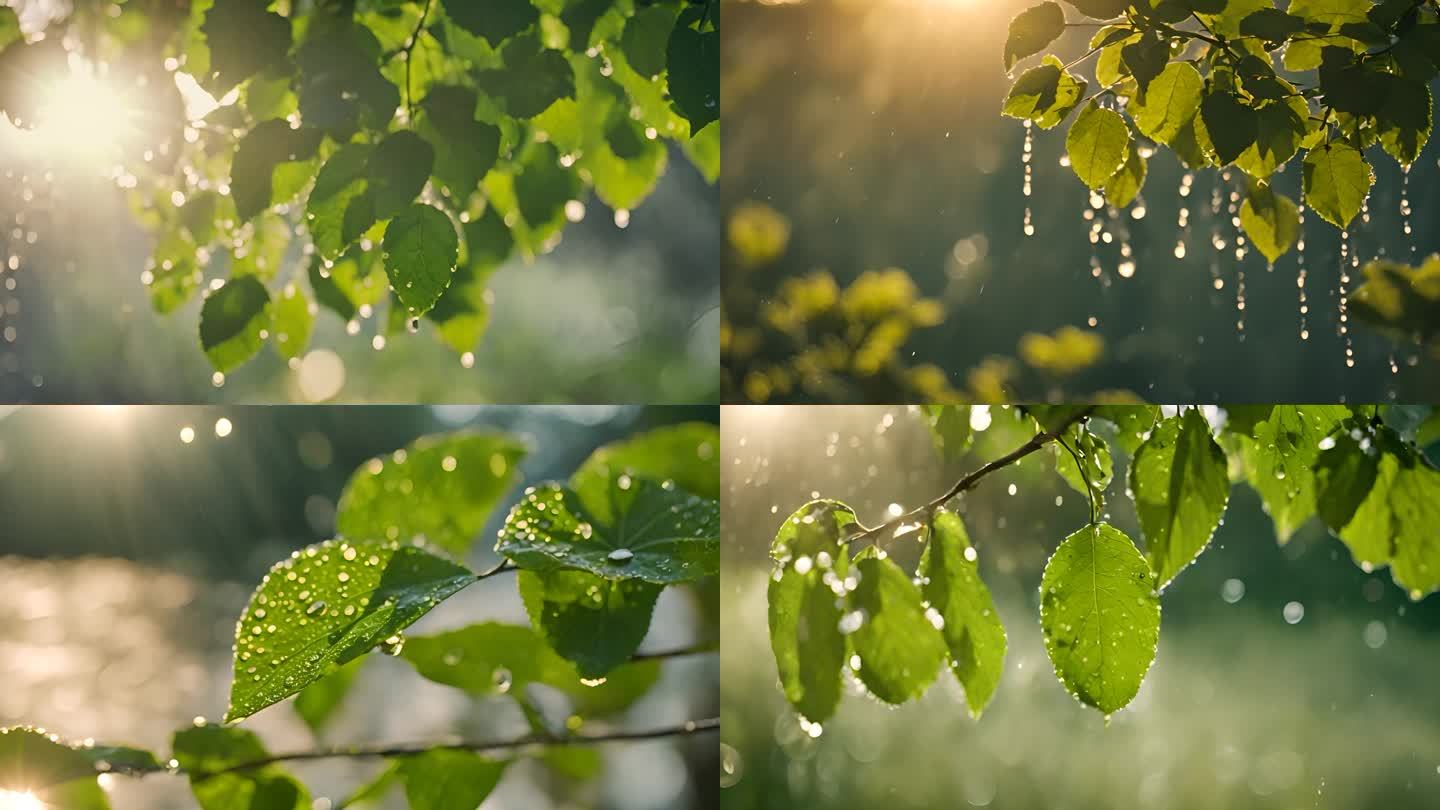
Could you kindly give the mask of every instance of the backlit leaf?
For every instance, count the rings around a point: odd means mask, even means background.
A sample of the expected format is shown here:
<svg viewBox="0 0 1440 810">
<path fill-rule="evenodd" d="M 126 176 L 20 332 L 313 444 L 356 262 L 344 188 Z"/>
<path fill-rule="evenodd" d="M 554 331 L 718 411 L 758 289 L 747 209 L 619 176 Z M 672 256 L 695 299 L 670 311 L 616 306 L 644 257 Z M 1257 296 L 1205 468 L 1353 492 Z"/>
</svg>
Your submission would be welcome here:
<svg viewBox="0 0 1440 810">
<path fill-rule="evenodd" d="M 417 202 L 395 217 L 386 228 L 383 244 L 385 268 L 391 287 L 411 317 L 422 315 L 434 306 L 451 282 L 458 259 L 459 238 L 450 217 L 438 208 Z"/>
<path fill-rule="evenodd" d="M 1130 469 L 1129 485 L 1145 540 L 1145 556 L 1156 578 L 1157 587 L 1163 589 L 1207 547 L 1224 513 L 1229 497 L 1228 463 L 1223 450 L 1213 438 L 1209 424 L 1197 410 L 1192 408 L 1182 414 L 1162 421 L 1136 452 Z"/>
<path fill-rule="evenodd" d="M 960 516 L 941 508 L 931 522 L 930 539 L 921 558 L 918 571 L 925 600 L 938 611 L 943 623 L 940 629 L 949 652 L 949 666 L 963 686 L 971 715 L 978 718 L 994 694 L 1003 673 L 1007 639 L 988 589 L 979 576 L 977 558 Z"/>
<path fill-rule="evenodd" d="M 221 373 L 227 373 L 243 364 L 260 351 L 271 324 L 269 293 L 262 282 L 252 276 L 244 276 L 231 280 L 207 297 L 202 308 L 199 327 L 200 342 L 212 366 Z"/>
</svg>

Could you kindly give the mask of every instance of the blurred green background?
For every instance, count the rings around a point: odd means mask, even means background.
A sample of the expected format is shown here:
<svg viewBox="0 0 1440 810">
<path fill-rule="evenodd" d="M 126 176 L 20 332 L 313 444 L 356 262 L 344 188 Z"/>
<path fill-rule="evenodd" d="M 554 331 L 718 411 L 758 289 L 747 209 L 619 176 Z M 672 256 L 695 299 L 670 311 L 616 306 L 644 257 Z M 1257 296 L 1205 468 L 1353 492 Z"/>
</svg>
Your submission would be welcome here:
<svg viewBox="0 0 1440 810">
<path fill-rule="evenodd" d="M 1016 373 L 1019 393 L 1000 402 L 1124 388 L 1152 401 L 1225 400 L 1253 402 L 1431 400 L 1440 395 L 1437 358 L 1355 326 L 1356 368 L 1347 369 L 1337 328 L 1338 232 L 1312 215 L 1306 225 L 1310 338 L 1301 341 L 1295 254 L 1286 255 L 1271 272 L 1253 250 L 1244 263 L 1246 297 L 1244 341 L 1237 326 L 1234 232 L 1227 212 L 1210 213 L 1216 173 L 1198 174 L 1188 197 L 1179 194 L 1183 170 L 1167 149 L 1153 157 L 1142 198 L 1110 226 L 1116 241 L 1099 246 L 1102 280 L 1091 276 L 1087 189 L 1061 164 L 1066 126 L 1035 133 L 1033 237 L 1023 235 L 1023 125 L 998 113 L 1010 81 L 1003 71 L 1002 52 L 1009 20 L 1033 0 L 902 0 L 885 4 L 850 0 L 728 0 L 722 58 L 725 123 L 722 209 L 730 223 L 747 202 L 764 204 L 789 221 L 788 246 L 778 256 L 746 257 L 733 232 L 723 271 L 727 325 L 736 331 L 759 324 L 786 280 L 824 269 L 844 287 L 866 272 L 894 266 L 908 272 L 920 294 L 942 302 L 947 317 L 941 325 L 917 329 L 894 355 L 904 366 L 934 365 L 954 390 L 975 389 L 968 373 L 990 357 L 1015 358 L 1023 336 L 1075 326 L 1104 338 L 1104 355 L 1094 366 L 1071 374 L 1029 367 Z M 1399 211 L 1401 171 L 1379 151 L 1370 156 L 1378 174 L 1368 224 L 1357 224 L 1353 233 L 1361 259 L 1409 256 Z M 1440 213 L 1440 154 L 1432 143 L 1409 173 L 1418 256 L 1440 250 L 1440 232 L 1429 226 Z M 918 401 L 940 390 L 928 381 L 908 386 L 919 396 L 878 384 L 772 394 L 768 401 Z M 734 384 L 725 401 L 764 401 L 743 391 L 745 374 L 780 361 L 796 349 L 767 330 L 767 341 L 751 355 L 733 351 L 722 360 Z M 1091 29 L 1074 29 L 1054 46 L 1065 61 L 1082 55 Z M 1297 196 L 1300 171 L 1296 160 L 1274 182 L 1286 195 Z M 1119 274 L 1122 241 L 1130 243 L 1135 269 L 1128 279 Z M 1176 221 L 1182 201 L 1190 207 L 1189 232 L 1182 237 Z M 1232 244 L 1223 257 L 1212 246 L 1212 226 Z M 1173 256 L 1180 237 L 1188 245 L 1183 261 Z M 1076 69 L 1091 76 L 1093 59 Z"/>
<path fill-rule="evenodd" d="M 377 351 L 373 340 L 386 331 L 384 307 L 350 334 L 341 318 L 323 307 L 317 317 L 309 368 L 290 369 L 272 347 L 216 385 L 198 339 L 199 299 L 167 317 L 156 315 L 140 279 L 154 240 L 136 224 L 115 184 L 48 166 L 19 163 L 0 148 L 0 402 L 71 403 L 266 402 L 703 402 L 717 399 L 720 231 L 717 188 L 707 183 L 681 151 L 671 153 L 669 170 L 645 204 L 632 211 L 625 229 L 617 226 L 609 209 L 590 196 L 585 219 L 566 228 L 559 247 L 529 264 L 517 255 L 493 274 L 491 324 L 468 369 L 423 320 L 419 334 L 392 334 Z M 293 245 L 285 267 L 303 262 Z"/>
<path fill-rule="evenodd" d="M 171 734 L 198 715 L 218 719 L 227 705 L 235 622 L 268 567 L 296 548 L 333 536 L 335 502 L 350 472 L 369 458 L 404 446 L 422 434 L 468 428 L 504 430 L 527 437 L 532 451 L 522 465 L 525 484 L 568 476 L 597 446 L 661 424 L 719 420 L 715 407 L 544 406 L 220 407 L 0 407 L 0 725 L 36 724 L 69 738 L 142 745 L 166 753 Z M 477 700 L 420 678 L 404 660 L 371 655 L 337 719 L 317 741 L 287 704 L 274 707 L 245 722 L 274 751 L 306 750 L 320 744 L 420 741 L 456 734 L 483 739 L 520 736 L 529 726 L 509 700 Z M 535 762 L 518 763 L 486 805 L 498 808 L 714 808 L 718 767 L 714 735 L 599 748 L 605 766 L 594 780 L 561 780 Z M 718 656 L 701 654 L 665 661 L 658 684 L 613 723 L 638 730 L 717 715 Z M 667 588 L 642 650 L 673 649 L 717 640 L 715 588 Z M 511 576 L 469 588 L 424 618 L 413 630 L 423 635 L 485 620 L 529 624 Z M 195 806 L 183 778 L 114 779 L 113 807 L 165 810 Z M 293 767 L 316 796 L 345 796 L 382 766 L 374 760 L 333 760 Z M 476 545 L 474 567 L 496 563 L 490 539 L 522 489 L 506 495 Z M 542 689 L 534 697 L 543 710 L 564 716 L 566 701 Z"/>
<path fill-rule="evenodd" d="M 1165 591 L 1158 656 L 1136 700 L 1107 726 L 1099 713 L 1073 700 L 1055 679 L 1039 630 L 1038 586 L 1044 563 L 1061 539 L 1088 521 L 1088 503 L 1053 473 L 1053 454 L 1044 450 L 987 478 L 958 502 L 1010 640 L 1005 672 L 993 702 L 979 721 L 970 720 L 957 682 L 945 671 L 923 699 L 894 709 L 851 690 L 818 739 L 808 737 L 780 691 L 766 623 L 769 543 L 783 518 L 814 496 L 849 502 L 865 525 L 878 525 L 892 502 L 908 509 L 944 490 L 961 475 L 1021 444 L 1015 433 L 994 428 L 980 434 L 968 458 L 946 465 L 939 459 L 924 420 L 914 407 L 728 406 L 723 409 L 722 770 L 722 806 L 739 810 L 998 807 L 1010 810 L 1090 808 L 1121 810 L 1432 808 L 1440 787 L 1440 695 L 1433 686 L 1440 657 L 1440 598 L 1412 603 L 1383 570 L 1368 575 L 1355 565 L 1343 545 L 1312 520 L 1283 548 L 1250 488 L 1235 487 L 1224 522 L 1210 548 Z M 1137 539 L 1139 535 L 1129 498 L 1123 497 L 1125 460 L 1119 457 L 1106 518 Z M 912 570 L 919 548 L 897 539 L 886 550 Z"/>
</svg>

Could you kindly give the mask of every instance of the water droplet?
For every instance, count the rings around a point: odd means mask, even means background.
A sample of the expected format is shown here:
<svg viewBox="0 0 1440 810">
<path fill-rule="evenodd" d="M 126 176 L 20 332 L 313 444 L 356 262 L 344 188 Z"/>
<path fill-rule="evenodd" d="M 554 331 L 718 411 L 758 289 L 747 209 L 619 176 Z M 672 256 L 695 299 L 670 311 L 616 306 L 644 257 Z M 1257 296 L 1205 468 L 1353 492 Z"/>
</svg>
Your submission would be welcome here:
<svg viewBox="0 0 1440 810">
<path fill-rule="evenodd" d="M 380 645 L 379 650 L 382 653 L 389 656 L 398 656 L 402 653 L 405 641 L 403 634 L 395 634 L 385 639 Z"/>
<path fill-rule="evenodd" d="M 630 561 L 634 556 L 633 552 L 626 548 L 612 550 L 607 556 L 610 561 L 618 563 L 624 563 Z"/>
<path fill-rule="evenodd" d="M 324 611 L 326 607 L 326 603 L 322 600 L 318 600 L 310 605 L 306 610 L 306 616 L 314 616 Z"/>
<path fill-rule="evenodd" d="M 508 693 L 512 687 L 513 683 L 513 678 L 512 673 L 507 669 L 502 667 L 496 669 L 493 674 L 493 680 L 496 690 L 502 694 Z"/>
</svg>

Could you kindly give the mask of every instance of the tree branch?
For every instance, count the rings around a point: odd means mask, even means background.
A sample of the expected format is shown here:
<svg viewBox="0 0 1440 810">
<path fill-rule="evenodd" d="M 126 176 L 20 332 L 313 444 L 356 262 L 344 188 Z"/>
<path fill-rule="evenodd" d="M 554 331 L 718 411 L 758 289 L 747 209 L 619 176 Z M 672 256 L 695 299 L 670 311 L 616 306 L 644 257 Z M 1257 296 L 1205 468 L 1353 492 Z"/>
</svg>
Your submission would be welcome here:
<svg viewBox="0 0 1440 810">
<path fill-rule="evenodd" d="M 575 735 L 546 739 L 533 734 L 507 740 L 448 741 L 349 746 L 278 754 L 213 771 L 189 773 L 191 777 L 201 779 L 260 768 L 276 763 L 341 758 L 383 758 L 416 755 L 438 750 L 463 751 L 478 753 L 490 753 L 535 748 L 580 746 L 619 742 L 634 742 L 688 736 L 718 729 L 721 723 L 718 716 L 699 720 L 692 720 L 676 725 L 636 731 L 619 731 L 590 735 Z M 139 775 L 150 773 L 185 774 L 184 769 L 135 772 Z"/>
<path fill-rule="evenodd" d="M 1069 427 L 1091 415 L 1094 410 L 1093 406 L 1076 414 L 1052 431 L 1041 431 L 1024 444 L 1009 453 L 986 464 L 963 477 L 944 493 L 923 505 L 872 528 L 862 527 L 860 532 L 849 535 L 846 539 L 850 541 L 874 536 L 889 531 L 901 525 L 927 516 L 958 495 L 974 487 L 984 477 L 1002 468 L 1010 465 L 1035 452 L 1052 441 L 1056 441 Z"/>
</svg>

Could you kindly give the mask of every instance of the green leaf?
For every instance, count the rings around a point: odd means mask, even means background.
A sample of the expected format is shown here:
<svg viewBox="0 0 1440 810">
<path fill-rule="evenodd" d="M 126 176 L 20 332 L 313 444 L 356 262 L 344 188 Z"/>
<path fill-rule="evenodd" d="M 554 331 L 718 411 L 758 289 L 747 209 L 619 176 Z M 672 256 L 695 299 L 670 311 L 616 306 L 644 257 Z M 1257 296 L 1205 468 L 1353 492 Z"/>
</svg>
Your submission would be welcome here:
<svg viewBox="0 0 1440 810">
<path fill-rule="evenodd" d="M 1092 494 L 1097 500 L 1101 499 L 1113 476 L 1113 465 L 1110 451 L 1103 439 L 1092 432 L 1084 424 L 1075 424 L 1066 430 L 1062 438 L 1069 451 L 1057 441 L 1052 449 L 1055 455 L 1057 473 L 1076 491 L 1085 495 Z M 1070 455 L 1072 449 L 1084 467 L 1077 466 L 1075 456 Z"/>
<path fill-rule="evenodd" d="M 505 493 L 520 479 L 519 464 L 527 452 L 523 443 L 506 434 L 466 431 L 425 436 L 386 457 L 375 457 L 354 470 L 338 501 L 336 523 L 340 535 L 353 538 L 378 538 L 407 541 L 420 538 L 458 556 L 466 554 Z"/>
<path fill-rule="evenodd" d="M 1256 110 L 1236 98 L 1229 89 L 1215 86 L 1205 95 L 1201 103 L 1200 119 L 1213 147 L 1218 164 L 1222 166 L 1230 164 L 1255 143 L 1259 124 Z"/>
<path fill-rule="evenodd" d="M 532 33 L 512 38 L 502 49 L 503 68 L 478 71 L 475 75 L 475 81 L 480 90 L 502 101 L 507 112 L 515 118 L 528 119 L 542 112 L 559 99 L 574 97 L 574 75 L 570 64 L 561 52 L 543 47 L 539 38 Z"/>
<path fill-rule="evenodd" d="M 1340 228 L 1346 228 L 1359 212 L 1374 180 L 1373 172 L 1361 153 L 1349 144 L 1329 143 L 1310 150 L 1305 157 L 1303 180 L 1305 203 L 1324 219 Z"/>
<path fill-rule="evenodd" d="M 320 258 L 328 261 L 336 259 L 376 221 L 373 201 L 368 194 L 367 166 L 375 147 L 368 144 L 355 143 L 345 145 L 331 155 L 319 172 L 307 202 L 306 220 Z"/>
<path fill-rule="evenodd" d="M 531 627 L 493 623 L 481 623 L 431 636 L 408 638 L 401 654 L 422 676 L 435 682 L 461 689 L 475 696 L 492 696 L 512 692 L 522 693 L 529 684 L 541 683 L 559 687 L 572 687 L 579 680 L 575 668 L 558 656 Z"/>
<path fill-rule="evenodd" d="M 1005 69 L 1009 70 L 1021 59 L 1043 51 L 1065 32 L 1065 14 L 1058 4 L 1047 0 L 1016 15 L 1011 21 L 1004 51 Z"/>
<path fill-rule="evenodd" d="M 294 230 L 287 220 L 275 213 L 264 212 L 245 225 L 236 233 L 231 247 L 232 257 L 230 268 L 232 277 L 249 275 L 266 282 L 274 279 L 280 272 Z"/>
<path fill-rule="evenodd" d="M 930 540 L 921 557 L 918 573 L 926 601 L 937 609 L 942 620 L 941 633 L 949 652 L 949 665 L 963 687 L 971 716 L 978 718 L 996 691 L 1004 668 L 1007 639 L 989 591 L 979 576 L 977 558 L 960 516 L 940 508 L 932 519 Z"/>
<path fill-rule="evenodd" d="M 1170 47 L 1168 39 L 1148 31 L 1137 40 L 1121 47 L 1122 60 L 1131 75 L 1135 78 L 1139 91 L 1142 95 L 1147 92 L 1152 82 L 1167 66 L 1170 54 Z"/>
<path fill-rule="evenodd" d="M 1291 35 L 1304 31 L 1305 19 L 1273 8 L 1263 8 L 1248 15 L 1241 20 L 1239 30 L 1242 35 L 1259 37 L 1271 43 L 1285 42 Z"/>
<path fill-rule="evenodd" d="M 293 128 L 286 120 L 271 120 L 259 123 L 239 141 L 232 165 L 230 185 L 239 221 L 246 222 L 273 205 L 285 202 L 295 195 L 286 196 L 275 191 L 277 170 L 286 164 L 306 162 L 313 158 L 320 143 L 321 134 L 318 130 L 307 128 Z"/>
<path fill-rule="evenodd" d="M 475 581 L 475 575 L 465 568 L 416 546 L 366 538 L 352 542 L 333 540 L 298 551 L 272 568 L 237 624 L 234 676 L 226 722 L 242 719 L 292 695 L 396 635 L 441 602 Z"/>
<path fill-rule="evenodd" d="M 1092 410 L 1093 406 L 1081 404 L 1067 405 L 1052 405 L 1033 404 L 1023 406 L 1025 413 L 1034 419 L 1037 424 L 1046 432 L 1055 433 L 1059 432 L 1081 418 L 1086 411 Z"/>
<path fill-rule="evenodd" d="M 1121 168 L 1104 184 L 1103 193 L 1110 204 L 1118 208 L 1125 208 L 1135 200 L 1143 187 L 1147 171 L 1147 163 L 1136 143 L 1132 139 L 1127 146 L 1127 157 Z"/>
<path fill-rule="evenodd" d="M 466 751 L 437 749 L 418 755 L 399 758 L 397 769 L 405 790 L 406 797 L 412 810 L 473 810 L 479 807 L 496 787 L 508 763 L 489 759 Z"/>
<path fill-rule="evenodd" d="M 1224 513 L 1229 497 L 1228 463 L 1224 452 L 1213 438 L 1209 424 L 1193 407 L 1183 414 L 1162 421 L 1136 453 L 1130 469 L 1129 484 L 1146 545 L 1145 556 L 1156 578 L 1157 587 L 1162 590 L 1207 547 Z"/>
<path fill-rule="evenodd" d="M 559 570 L 544 572 L 520 571 L 519 589 L 532 623 L 557 654 L 574 663 L 581 678 L 592 679 L 604 677 L 633 657 L 648 632 L 655 605 L 663 586 L 635 579 L 610 580 L 582 571 Z"/>
<path fill-rule="evenodd" d="M 1066 538 L 1046 565 L 1041 584 L 1041 624 L 1047 650 L 1058 678 L 1074 698 L 1109 715 L 1127 705 L 1135 696 L 1155 656 L 1160 626 L 1160 606 L 1153 573 L 1131 539 L 1111 525 L 1103 523 L 1085 527 Z"/>
<path fill-rule="evenodd" d="M 564 569 L 584 570 L 608 579 L 638 578 L 661 585 L 696 580 L 718 573 L 718 503 L 646 479 L 620 474 L 612 478 L 605 493 L 592 493 L 583 501 L 575 491 L 552 482 L 528 489 L 524 498 L 513 507 L 499 536 L 496 551 L 524 568 L 541 571 Z"/>
<path fill-rule="evenodd" d="M 236 810 L 242 808 L 257 810 L 310 810 L 311 801 L 306 789 L 274 764 L 257 768 L 233 769 L 267 759 L 268 753 L 255 735 L 247 730 L 203 724 L 176 733 L 173 740 L 174 757 L 180 767 L 189 773 L 192 791 L 201 810 Z"/>
<path fill-rule="evenodd" d="M 386 130 L 401 102 L 400 91 L 381 72 L 378 66 L 384 54 L 375 35 L 366 27 L 337 16 L 323 16 L 313 19 L 305 40 L 297 50 L 298 84 L 297 91 L 301 116 L 307 126 L 322 129 L 343 142 L 359 129 Z"/>
<path fill-rule="evenodd" d="M 443 5 L 448 16 L 453 22 L 472 34 L 486 40 L 491 46 L 498 46 L 505 40 L 536 24 L 540 16 L 537 7 L 529 0 L 487 0 L 483 3 L 478 3 L 473 0 L 444 0 Z"/>
<path fill-rule="evenodd" d="M 68 809 L 70 805 L 58 804 L 57 800 L 64 795 L 69 785 L 85 780 L 94 785 L 94 778 L 100 771 L 91 757 L 81 749 L 68 745 L 38 729 L 18 727 L 0 729 L 0 790 L 31 793 L 47 807 L 56 806 Z"/>
<path fill-rule="evenodd" d="M 451 282 L 458 259 L 459 240 L 453 223 L 447 214 L 435 207 L 417 202 L 394 218 L 386 229 L 383 244 L 385 268 L 392 289 L 411 317 L 422 315 L 434 306 Z"/>
<path fill-rule="evenodd" d="M 1101 405 L 1096 407 L 1093 417 L 1111 422 L 1116 428 L 1115 442 L 1133 456 L 1160 418 L 1160 410 L 1158 406 L 1150 405 Z"/>
<path fill-rule="evenodd" d="M 199 30 L 205 34 L 210 54 L 210 71 L 200 78 L 206 90 L 218 100 L 238 83 L 267 68 L 286 62 L 292 42 L 290 21 L 278 14 L 267 10 L 266 4 L 252 0 L 214 0 Z"/>
<path fill-rule="evenodd" d="M 374 206 L 374 220 L 390 219 L 404 212 L 421 192 L 433 168 L 435 157 L 434 149 L 423 138 L 407 130 L 402 130 L 389 135 L 376 146 L 369 158 L 366 169 L 369 196 Z"/>
<path fill-rule="evenodd" d="M 1274 524 L 1278 539 L 1283 545 L 1305 520 L 1316 512 L 1313 466 L 1320 451 L 1320 443 L 1351 413 L 1345 406 L 1291 405 L 1276 405 L 1268 418 L 1254 425 L 1254 441 L 1244 440 L 1243 447 L 1247 479 L 1260 497 Z"/>
<path fill-rule="evenodd" d="M 676 111 L 690 122 L 690 133 L 697 133 L 720 117 L 720 68 L 719 61 L 720 31 L 697 31 L 685 25 L 678 25 L 671 33 L 667 53 L 669 91 Z"/>
<path fill-rule="evenodd" d="M 515 193 L 519 210 L 526 224 L 536 229 L 557 222 L 562 218 L 566 203 L 579 197 L 583 189 L 577 174 L 560 164 L 561 155 L 552 143 L 539 143 L 532 146 L 520 173 L 515 179 Z"/>
<path fill-rule="evenodd" d="M 858 585 L 844 597 L 846 616 L 841 619 L 840 632 L 846 633 L 854 656 L 849 663 L 855 674 L 873 695 L 887 703 L 900 704 L 923 694 L 934 680 L 948 653 L 945 640 L 937 628 L 942 616 L 934 607 L 927 607 L 919 588 L 893 560 L 863 552 L 853 564 Z"/>
<path fill-rule="evenodd" d="M 850 563 L 842 539 L 857 522 L 852 509 L 836 501 L 811 501 L 794 512 L 781 525 L 772 544 L 771 554 L 778 564 L 768 587 L 768 619 L 772 649 L 785 697 L 806 721 L 820 724 L 834 714 L 843 691 L 842 668 L 846 665 L 847 643 L 839 628 L 842 613 L 837 600 L 845 593 L 844 580 Z"/>
<path fill-rule="evenodd" d="M 714 424 L 696 422 L 661 427 L 597 448 L 570 478 L 569 485 L 585 502 L 598 502 L 604 499 L 612 478 L 621 473 L 661 481 L 673 481 L 679 489 L 717 501 L 720 496 L 718 453 L 719 449 L 719 430 Z"/>
<path fill-rule="evenodd" d="M 475 119 L 474 114 L 478 101 L 476 92 L 461 86 L 438 85 L 431 87 L 422 104 L 422 115 L 419 122 L 421 131 L 435 146 L 434 175 L 446 186 L 463 197 L 468 197 L 494 165 L 498 157 L 501 134 L 499 127 Z"/>
<path fill-rule="evenodd" d="M 1431 132 L 1433 117 L 1433 99 L 1429 87 L 1422 82 L 1401 78 L 1396 78 L 1389 83 L 1389 91 L 1377 116 L 1376 122 L 1382 148 L 1402 166 L 1409 166 L 1417 159 L 1427 142 Z"/>
<path fill-rule="evenodd" d="M 677 12 L 672 6 L 656 4 L 638 10 L 627 22 L 620 43 L 631 67 L 640 75 L 649 78 L 657 76 L 665 70 L 668 62 L 668 42 L 675 27 Z"/>
<path fill-rule="evenodd" d="M 1119 113 L 1099 107 L 1093 100 L 1080 113 L 1067 134 L 1066 145 L 1072 169 L 1081 180 L 1093 190 L 1099 190 L 1123 165 L 1127 157 L 1130 140 L 1129 128 Z"/>
<path fill-rule="evenodd" d="M 23 40 L 23 32 L 20 26 L 18 15 L 13 8 L 4 7 L 0 9 L 0 51 L 15 42 Z"/>
<path fill-rule="evenodd" d="M 272 306 L 272 325 L 277 350 L 284 359 L 293 360 L 301 358 L 307 350 L 314 324 L 316 308 L 296 283 L 292 282 L 286 285 Z"/>
<path fill-rule="evenodd" d="M 1271 186 L 1253 184 L 1240 210 L 1240 222 L 1251 242 L 1272 264 L 1292 248 L 1298 239 L 1300 227 L 1297 205 L 1286 196 L 1276 193 Z"/>
<path fill-rule="evenodd" d="M 970 421 L 970 407 L 957 405 L 931 405 L 922 406 L 925 419 L 937 448 L 944 459 L 953 461 L 962 458 L 966 453 L 973 437 Z"/>
<path fill-rule="evenodd" d="M 1134 122 L 1141 133 L 1157 142 L 1168 144 L 1174 140 L 1184 126 L 1193 120 L 1199 111 L 1203 81 L 1196 69 L 1188 63 L 1176 62 L 1168 65 L 1151 81 L 1148 89 L 1134 104 L 1131 109 Z"/>
<path fill-rule="evenodd" d="M 1254 143 L 1247 147 L 1236 160 L 1235 165 L 1254 179 L 1265 179 L 1285 165 L 1298 151 L 1306 132 L 1306 122 L 1309 112 L 1305 101 L 1301 98 L 1289 97 L 1281 101 L 1266 104 L 1256 111 L 1256 133 Z"/>
<path fill-rule="evenodd" d="M 353 686 L 365 659 L 359 658 L 343 666 L 300 691 L 292 706 L 314 735 L 318 735 L 339 710 Z"/>
<path fill-rule="evenodd" d="M 228 373 L 251 359 L 262 347 L 271 324 L 269 305 L 271 300 L 264 284 L 252 276 L 243 276 L 232 280 L 206 297 L 201 312 L 199 330 L 201 344 L 212 366 L 222 373 Z"/>
<path fill-rule="evenodd" d="M 1440 525 L 1440 473 L 1421 460 L 1411 456 L 1409 465 L 1402 465 L 1390 490 L 1389 504 L 1394 515 L 1395 533 L 1395 555 L 1391 562 L 1393 577 L 1398 584 L 1407 589 L 1411 599 L 1417 601 L 1440 588 L 1440 541 L 1435 528 Z"/>
</svg>

